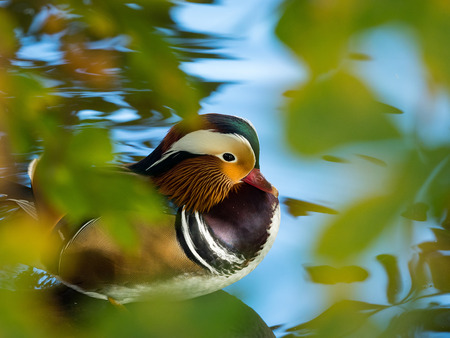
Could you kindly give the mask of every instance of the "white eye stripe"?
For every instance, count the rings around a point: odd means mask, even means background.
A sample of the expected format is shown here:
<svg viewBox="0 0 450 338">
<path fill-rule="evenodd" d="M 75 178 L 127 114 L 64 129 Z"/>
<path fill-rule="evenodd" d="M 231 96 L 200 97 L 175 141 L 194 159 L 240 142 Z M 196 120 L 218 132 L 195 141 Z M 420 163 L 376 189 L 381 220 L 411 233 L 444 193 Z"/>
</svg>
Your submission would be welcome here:
<svg viewBox="0 0 450 338">
<path fill-rule="evenodd" d="M 186 151 L 198 154 L 209 154 L 218 155 L 227 152 L 227 148 L 241 144 L 248 146 L 251 150 L 250 142 L 242 136 L 237 134 L 225 134 L 210 130 L 197 130 L 199 131 L 192 132 L 186 135 L 171 146 L 170 150 L 177 151 Z"/>
<path fill-rule="evenodd" d="M 253 150 L 248 140 L 242 136 L 237 134 L 225 134 L 210 130 L 197 130 L 186 135 L 173 144 L 163 155 L 160 160 L 153 163 L 147 170 L 168 158 L 171 155 L 177 152 L 184 151 L 195 154 L 204 155 L 208 154 L 210 155 L 214 155 L 224 160 L 222 156 L 225 153 L 232 153 L 236 159 L 237 157 L 232 149 L 235 149 L 245 147 L 253 154 Z"/>
</svg>

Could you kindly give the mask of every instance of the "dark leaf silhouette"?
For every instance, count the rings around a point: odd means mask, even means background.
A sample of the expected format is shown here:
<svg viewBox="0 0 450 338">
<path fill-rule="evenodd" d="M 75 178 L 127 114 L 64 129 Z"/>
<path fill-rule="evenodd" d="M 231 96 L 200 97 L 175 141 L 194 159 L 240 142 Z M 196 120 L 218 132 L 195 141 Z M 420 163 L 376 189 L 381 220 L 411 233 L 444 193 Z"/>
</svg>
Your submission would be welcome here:
<svg viewBox="0 0 450 338">
<path fill-rule="evenodd" d="M 301 216 L 305 216 L 309 215 L 309 212 L 313 212 L 329 214 L 339 214 L 336 210 L 317 204 L 296 199 L 290 198 L 285 198 L 283 202 L 288 208 L 288 211 L 291 215 L 296 217 Z"/>
<path fill-rule="evenodd" d="M 372 59 L 372 57 L 370 55 L 362 53 L 352 52 L 354 53 L 350 53 L 348 56 L 350 59 L 358 61 L 371 61 Z"/>
<path fill-rule="evenodd" d="M 427 158 L 430 172 L 429 173 L 430 184 L 427 187 L 427 191 L 426 195 L 430 203 L 431 214 L 438 219 L 444 219 L 443 226 L 446 227 L 450 224 L 449 220 L 450 200 L 450 159 L 449 150 L 448 146 L 436 149 L 427 152 L 428 157 Z M 447 213 L 447 223 L 445 220 L 445 216 Z M 446 228 L 450 229 L 450 227 Z"/>
<path fill-rule="evenodd" d="M 390 105 L 381 102 L 377 102 L 377 103 L 380 107 L 380 110 L 387 114 L 404 114 L 402 113 L 404 112 L 399 109 Z"/>
<path fill-rule="evenodd" d="M 336 303 L 312 320 L 286 330 L 290 332 L 295 332 L 303 336 L 334 337 L 342 337 L 350 334 L 357 330 L 360 327 L 366 324 L 367 319 L 372 315 L 385 308 L 385 306 L 350 300 L 346 300 Z"/>
<path fill-rule="evenodd" d="M 396 257 L 392 255 L 383 254 L 376 257 L 385 270 L 387 277 L 387 282 L 386 293 L 387 299 L 389 303 L 393 304 L 397 303 L 400 299 L 399 295 L 402 290 L 402 277 L 400 273 Z"/>
<path fill-rule="evenodd" d="M 387 163 L 380 159 L 370 156 L 361 154 L 357 154 L 357 156 L 372 163 L 383 167 L 387 167 Z"/>
<path fill-rule="evenodd" d="M 437 251 L 437 252 L 426 253 L 426 260 L 428 264 L 431 271 L 432 279 L 434 286 L 438 289 L 444 292 L 450 292 L 450 256 L 447 256 Z"/>
<path fill-rule="evenodd" d="M 347 283 L 360 282 L 366 280 L 369 275 L 367 271 L 361 267 L 355 266 L 348 266 L 337 268 L 326 265 L 320 266 L 309 266 L 305 267 L 312 281 L 316 283 L 326 284 Z"/>
<path fill-rule="evenodd" d="M 88 333 L 98 336 L 104 334 L 111 336 L 120 336 L 119 332 L 123 332 L 132 328 L 134 334 L 138 336 L 191 337 L 274 337 L 272 331 L 255 311 L 236 298 L 223 291 L 183 302 L 172 302 L 161 300 L 128 304 L 126 306 L 127 311 L 121 311 L 114 307 L 108 302 L 89 297 L 77 292 L 57 281 L 50 275 L 42 271 L 19 265 L 16 269 L 0 270 L 0 296 L 3 300 L 24 302 L 22 298 L 37 299 L 38 303 L 34 305 L 52 312 L 52 319 L 42 324 L 44 329 L 48 329 L 47 325 L 53 325 L 53 333 L 65 330 L 78 336 Z M 11 327 L 11 333 L 22 332 L 16 327 Z M 12 284 L 5 288 L 4 280 Z M 3 310 L 3 301 L 0 305 L 0 310 Z M 171 316 L 166 313 L 176 314 Z"/>
<path fill-rule="evenodd" d="M 431 307 L 427 309 L 420 309 L 408 311 L 392 319 L 382 337 L 411 337 L 432 336 L 432 333 L 437 333 L 450 332 L 450 309 L 444 308 Z"/>
<path fill-rule="evenodd" d="M 425 203 L 421 202 L 418 202 L 414 204 L 409 206 L 406 211 L 405 211 L 400 215 L 402 216 L 409 219 L 416 221 L 426 221 L 427 219 L 427 211 L 429 210 L 429 206 Z"/>
<path fill-rule="evenodd" d="M 442 226 L 448 231 L 450 231 L 450 206 L 447 210 L 447 214 L 443 222 L 442 221 Z"/>
<path fill-rule="evenodd" d="M 325 155 L 321 157 L 323 158 L 322 159 L 329 162 L 342 163 L 349 163 L 349 161 L 343 158 L 331 155 Z"/>
<path fill-rule="evenodd" d="M 437 246 L 439 250 L 450 250 L 450 230 L 434 228 L 435 229 L 431 229 L 436 237 L 437 242 Z"/>
</svg>

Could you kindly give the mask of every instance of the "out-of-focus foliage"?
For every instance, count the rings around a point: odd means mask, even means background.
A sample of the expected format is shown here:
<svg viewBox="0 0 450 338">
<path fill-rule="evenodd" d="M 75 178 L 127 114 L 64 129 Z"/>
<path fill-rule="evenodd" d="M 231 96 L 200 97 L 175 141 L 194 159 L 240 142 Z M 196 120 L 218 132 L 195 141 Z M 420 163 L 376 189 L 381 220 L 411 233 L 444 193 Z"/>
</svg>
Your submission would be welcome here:
<svg viewBox="0 0 450 338">
<path fill-rule="evenodd" d="M 134 316 L 109 308 L 107 303 L 84 297 L 73 299 L 65 294 L 73 292 L 62 286 L 44 282 L 43 276 L 21 271 L 21 264 L 40 266 L 39 259 L 46 249 L 48 229 L 20 208 L 15 201 L 31 199 L 29 191 L 18 183 L 29 184 L 25 169 L 33 157 L 41 156 L 33 184 L 41 202 L 41 220 L 66 213 L 74 224 L 89 217 L 102 215 L 119 244 L 133 246 L 136 234 L 130 228 L 121 225 L 141 219 L 153 219 L 161 217 L 162 208 L 157 195 L 148 183 L 117 168 L 122 162 L 115 154 L 113 135 L 116 127 L 129 128 L 130 119 L 123 120 L 119 115 L 125 111 L 136 116 L 142 125 L 141 130 L 154 126 L 167 126 L 180 118 L 195 121 L 201 99 L 217 86 L 186 75 L 180 68 L 181 60 L 189 60 L 194 57 L 221 57 L 208 46 L 208 36 L 183 31 L 177 28 L 169 15 L 174 5 L 171 1 L 137 1 L 130 3 L 119 1 L 25 1 L 1 1 L 0 6 L 0 302 L 0 336 L 50 337 L 55 336 L 171 336 L 215 336 L 215 330 L 224 329 L 224 325 L 245 335 L 260 327 L 272 334 L 258 316 L 243 304 L 226 296 L 180 305 L 163 303 L 140 305 L 130 308 Z M 133 144 L 146 150 L 153 140 L 146 138 Z M 197 315 L 203 318 L 201 324 L 192 318 Z M 224 306 L 214 313 L 217 302 Z M 253 321 L 259 322 L 254 326 L 245 326 Z"/>
<path fill-rule="evenodd" d="M 409 262 L 409 290 L 405 290 L 401 281 L 407 276 L 402 276 L 399 270 L 396 258 L 391 255 L 379 255 L 377 259 L 385 269 L 387 280 L 386 295 L 389 305 L 370 303 L 352 300 L 341 300 L 336 302 L 325 311 L 310 321 L 285 329 L 285 331 L 295 333 L 295 336 L 307 336 L 330 337 L 340 336 L 385 337 L 401 336 L 406 337 L 417 335 L 423 333 L 450 332 L 450 310 L 447 306 L 439 304 L 439 296 L 449 292 L 449 259 L 435 251 L 446 248 L 429 243 L 422 243 L 421 247 L 434 247 L 434 250 L 420 252 L 418 260 L 414 259 Z M 347 267 L 339 269 L 333 269 L 329 267 L 308 267 L 308 272 L 316 283 L 358 282 L 358 279 L 345 281 L 344 278 L 350 278 L 357 271 L 356 267 Z M 385 318 L 381 327 L 377 321 L 372 321 L 376 316 Z M 439 291 L 430 293 L 431 285 Z M 432 276 L 427 275 L 426 270 L 431 271 Z"/>
<path fill-rule="evenodd" d="M 0 305 L 2 336 L 24 336 L 43 337 L 49 334 L 56 337 L 63 336 L 96 337 L 100 336 L 121 337 L 130 335 L 148 337 L 273 337 L 271 330 L 254 311 L 239 300 L 223 291 L 184 302 L 168 302 L 162 299 L 127 305 L 126 310 L 117 308 L 105 301 L 91 298 L 54 282 L 48 275 L 29 268 L 14 275 L 14 291 L 7 290 L 1 283 L 0 295 L 5 302 Z M 30 315 L 30 309 L 40 309 L 35 311 Z M 10 310 L 21 311 L 21 315 Z M 39 286 L 38 290 L 32 289 Z"/>
<path fill-rule="evenodd" d="M 5 173 L 1 176 L 14 178 L 19 168 L 12 167 L 16 159 L 11 158 L 10 153 L 29 154 L 44 154 L 38 168 L 37 179 L 43 197 L 57 214 L 69 213 L 77 221 L 89 215 L 103 214 L 116 225 L 135 217 L 157 217 L 159 205 L 150 187 L 133 177 L 103 169 L 114 160 L 111 133 L 115 125 L 113 120 L 91 118 L 80 120 L 80 112 L 97 110 L 110 115 L 124 109 L 132 111 L 144 121 L 148 119 L 155 125 L 168 124 L 164 120 L 176 115 L 193 121 L 198 111 L 200 98 L 208 94 L 208 86 L 197 79 L 190 78 L 180 70 L 180 60 L 189 58 L 190 36 L 174 28 L 169 12 L 174 5 L 168 1 L 145 1 L 141 3 L 105 2 L 88 3 L 80 1 L 5 1 L 0 8 L 2 20 L 1 40 L 0 101 L 0 129 L 5 156 L 0 166 Z M 124 234 L 121 227 L 111 225 L 111 229 L 123 242 L 130 242 L 131 234 Z M 209 54 L 208 49 L 204 47 L 204 55 Z M 38 52 L 33 53 L 33 48 L 38 48 Z M 109 97 L 103 93 L 113 93 Z"/>
<path fill-rule="evenodd" d="M 381 333 L 374 327 L 367 328 L 367 319 L 381 310 L 385 308 L 385 306 L 349 300 L 343 300 L 335 304 L 314 319 L 306 323 L 287 329 L 288 332 L 294 332 L 302 336 L 331 337 L 346 337 L 351 335 L 360 336 L 375 337 Z"/>
<path fill-rule="evenodd" d="M 322 1 L 288 0 L 283 2 L 282 17 L 277 28 L 279 38 L 290 47 L 300 59 L 306 63 L 314 79 L 319 75 L 337 68 L 349 54 L 349 47 L 350 39 L 365 30 L 388 23 L 401 23 L 413 30 L 424 52 L 424 58 L 431 75 L 431 84 L 450 85 L 450 67 L 448 63 L 450 55 L 450 49 L 446 43 L 450 29 L 450 24 L 448 18 L 450 14 L 450 6 L 447 1 L 439 0 L 424 1 L 420 0 L 414 0 L 409 2 L 384 0 L 380 1 L 373 0 L 363 1 L 354 0 L 338 1 Z"/>
<path fill-rule="evenodd" d="M 296 92 L 288 110 L 288 116 L 287 133 L 289 142 L 296 150 L 306 154 L 317 154 L 341 144 L 353 142 L 392 139 L 398 138 L 399 134 L 386 115 L 391 109 L 375 101 L 372 93 L 359 81 L 354 77 L 344 73 L 336 73 L 327 78 L 306 84 Z"/>
<path fill-rule="evenodd" d="M 209 36 L 177 29 L 169 14 L 175 3 L 166 0 L 136 1 L 19 0 L 0 2 L 0 202 L 0 336 L 59 336 L 63 335 L 104 336 L 214 336 L 228 328 L 237 336 L 265 336 L 271 333 L 257 315 L 226 297 L 215 296 L 184 304 L 150 303 L 132 305 L 129 313 L 122 313 L 105 302 L 84 297 L 58 285 L 36 272 L 20 272 L 10 267 L 22 262 L 34 266 L 43 250 L 46 232 L 14 203 L 2 200 L 3 193 L 26 199 L 29 192 L 10 182 L 29 183 L 25 175 L 27 162 L 42 154 L 36 178 L 51 214 L 69 214 L 74 222 L 100 214 L 110 220 L 110 230 L 122 245 L 133 246 L 135 234 L 119 225 L 136 219 L 161 217 L 158 198 L 151 188 L 136 178 L 112 169 L 110 165 L 133 159 L 129 154 L 115 155 L 114 133 L 124 130 L 138 130 L 134 121 L 118 116 L 124 111 L 138 119 L 140 124 L 153 127 L 168 126 L 180 117 L 195 120 L 200 100 L 218 85 L 193 78 L 180 71 L 180 61 L 202 57 L 221 58 L 208 44 Z M 356 62 L 371 62 L 372 57 L 354 49 L 356 41 L 368 31 L 386 24 L 394 24 L 407 30 L 415 37 L 426 71 L 430 95 L 448 91 L 450 84 L 450 2 L 443 0 L 382 1 L 368 0 L 322 1 L 286 0 L 282 2 L 276 34 L 308 70 L 309 77 L 290 91 L 284 111 L 286 138 L 291 149 L 300 156 L 315 156 L 338 166 L 352 166 L 355 158 L 385 170 L 386 183 L 375 191 L 370 188 L 339 212 L 321 205 L 287 198 L 284 202 L 292 216 L 303 216 L 311 212 L 330 214 L 328 223 L 315 245 L 316 262 L 306 265 L 305 276 L 312 282 L 339 288 L 328 295 L 329 309 L 287 330 L 294 336 L 410 336 L 424 331 L 450 332 L 450 310 L 433 297 L 449 293 L 450 283 L 450 262 L 446 251 L 450 250 L 450 152 L 448 143 L 430 146 L 416 131 L 405 132 L 399 128 L 399 120 L 407 118 L 421 128 L 419 121 L 386 104 L 353 67 Z M 414 247 L 408 253 L 408 275 L 400 267 L 400 258 L 390 253 L 372 254 L 373 246 L 394 232 L 402 232 L 404 240 L 398 247 L 410 248 L 415 229 L 427 230 L 431 223 L 434 238 Z M 378 304 L 357 301 L 357 285 L 371 281 L 371 272 L 359 266 L 364 259 L 376 262 L 386 276 L 386 299 Z M 146 137 L 123 145 L 146 150 L 160 140 Z M 356 147 L 355 156 L 343 155 L 339 150 Z M 370 172 L 366 172 L 367 182 L 371 182 Z"/>
<path fill-rule="evenodd" d="M 366 84 L 366 80 L 354 65 L 358 62 L 371 62 L 372 56 L 360 52 L 358 43 L 369 31 L 388 24 L 408 31 L 415 40 L 427 74 L 427 88 L 431 99 L 437 92 L 448 96 L 450 85 L 450 48 L 448 37 L 450 33 L 450 2 L 437 0 L 427 1 L 324 1 L 288 0 L 281 5 L 281 18 L 276 29 L 277 35 L 308 70 L 308 79 L 287 92 L 288 99 L 284 108 L 286 136 L 289 146 L 301 156 L 317 156 L 338 166 L 352 166 L 355 161 L 346 154 L 357 148 L 358 157 L 384 169 L 385 184 L 373 188 L 371 171 L 359 172 L 368 182 L 366 191 L 332 217 L 315 245 L 315 253 L 321 265 L 306 266 L 306 270 L 312 282 L 326 284 L 361 281 L 349 265 L 359 264 L 370 257 L 380 263 L 386 274 L 386 300 L 389 305 L 379 305 L 353 301 L 358 293 L 356 285 L 343 292 L 341 288 L 330 289 L 330 308 L 312 320 L 289 329 L 293 335 L 329 337 L 344 336 L 408 336 L 428 331 L 433 332 L 450 331 L 450 312 L 447 306 L 433 303 L 441 293 L 449 293 L 450 277 L 450 259 L 443 251 L 448 250 L 450 201 L 450 137 L 432 146 L 421 137 L 420 115 L 427 116 L 426 105 L 403 113 L 397 109 L 381 103 L 383 98 Z M 397 257 L 388 252 L 384 254 L 373 254 L 375 245 L 395 233 L 403 233 L 403 239 L 393 250 L 404 248 L 409 261 L 410 276 L 402 274 Z M 413 244 L 415 231 L 428 229 L 431 224 L 436 241 L 423 243 L 408 250 Z M 415 130 L 406 132 L 398 127 L 403 123 L 405 118 L 417 126 Z M 371 319 L 380 313 L 384 313 L 384 324 Z M 295 217 L 299 213 L 290 207 L 291 212 Z"/>
<path fill-rule="evenodd" d="M 304 267 L 313 282 L 316 283 L 326 284 L 347 283 L 360 282 L 366 280 L 368 276 L 368 272 L 364 269 L 360 267 L 356 266 L 348 266 L 337 268 L 325 265 L 323 266 L 310 266 Z"/>
<path fill-rule="evenodd" d="M 290 214 L 296 217 L 301 216 L 306 216 L 310 214 L 310 212 L 322 213 L 329 214 L 337 214 L 337 211 L 327 207 L 313 203 L 295 199 L 291 198 L 287 198 L 282 202 L 287 206 L 289 214 Z"/>
</svg>

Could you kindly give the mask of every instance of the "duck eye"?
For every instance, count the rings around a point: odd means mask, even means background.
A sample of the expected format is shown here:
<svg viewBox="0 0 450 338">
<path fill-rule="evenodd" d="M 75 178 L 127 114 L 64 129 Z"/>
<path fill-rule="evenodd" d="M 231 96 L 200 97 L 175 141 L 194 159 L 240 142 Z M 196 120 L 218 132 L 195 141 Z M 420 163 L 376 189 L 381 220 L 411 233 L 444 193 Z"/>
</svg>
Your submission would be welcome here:
<svg viewBox="0 0 450 338">
<path fill-rule="evenodd" d="M 233 154 L 229 153 L 224 153 L 222 156 L 225 161 L 230 162 L 234 161 L 235 160 L 235 156 Z"/>
</svg>

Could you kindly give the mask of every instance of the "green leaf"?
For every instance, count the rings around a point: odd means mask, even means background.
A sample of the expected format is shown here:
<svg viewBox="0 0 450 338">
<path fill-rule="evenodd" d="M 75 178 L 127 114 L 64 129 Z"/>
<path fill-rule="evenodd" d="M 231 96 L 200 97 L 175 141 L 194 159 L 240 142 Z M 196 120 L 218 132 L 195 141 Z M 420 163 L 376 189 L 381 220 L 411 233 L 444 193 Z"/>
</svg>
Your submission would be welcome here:
<svg viewBox="0 0 450 338">
<path fill-rule="evenodd" d="M 305 1 L 301 0 L 299 1 L 285 1 L 282 11 L 282 15 L 280 20 L 276 29 L 276 33 L 279 39 L 292 49 L 300 59 L 304 60 L 315 75 L 323 73 L 337 67 L 340 61 L 342 52 L 350 33 L 349 29 L 350 18 L 342 12 L 343 8 L 336 3 L 323 6 L 318 2 Z M 343 13 L 347 18 L 339 18 Z"/>
<path fill-rule="evenodd" d="M 426 204 L 422 202 L 417 202 L 412 205 L 408 206 L 407 210 L 406 210 L 400 215 L 402 216 L 409 219 L 417 221 L 426 221 L 427 219 L 427 212 L 429 208 L 430 207 Z"/>
<path fill-rule="evenodd" d="M 435 236 L 436 236 L 437 246 L 438 250 L 450 250 L 450 230 L 444 229 L 433 228 L 432 230 Z"/>
<path fill-rule="evenodd" d="M 4 77 L 0 84 L 0 90 L 4 89 L 6 93 L 0 93 L 0 102 L 5 103 L 0 108 L 0 130 L 6 131 L 14 152 L 24 153 L 32 151 L 43 131 L 46 118 L 46 110 L 48 106 L 55 102 L 54 97 L 50 96 L 49 90 L 41 83 L 40 79 L 31 73 L 14 73 Z M 3 101 L 3 95 L 10 96 Z M 3 84 L 7 88 L 1 88 Z"/>
<path fill-rule="evenodd" d="M 376 257 L 378 261 L 383 267 L 385 270 L 388 280 L 386 291 L 387 298 L 389 303 L 394 304 L 400 300 L 399 294 L 402 290 L 402 279 L 398 265 L 396 257 L 392 255 L 387 254 L 383 254 Z"/>
<path fill-rule="evenodd" d="M 329 162 L 340 163 L 350 163 L 350 161 L 344 158 L 335 156 L 333 155 L 326 155 L 322 156 L 322 159 Z"/>
<path fill-rule="evenodd" d="M 424 154 L 426 156 L 429 167 L 429 173 L 427 183 L 430 183 L 426 188 L 426 197 L 430 204 L 433 216 L 440 219 L 450 207 L 450 162 L 449 147 L 445 146 L 437 149 L 425 151 Z"/>
<path fill-rule="evenodd" d="M 74 134 L 67 150 L 69 157 L 69 161 L 74 165 L 76 164 L 80 165 L 82 161 L 86 166 L 95 165 L 104 165 L 113 160 L 112 149 L 112 145 L 109 136 L 109 132 L 107 129 L 93 128 L 84 128 Z"/>
<path fill-rule="evenodd" d="M 83 153 L 86 153 L 86 148 L 92 140 L 97 141 L 96 132 L 90 135 L 93 129 L 86 134 L 80 133 L 74 136 L 71 145 L 66 151 L 74 150 L 69 154 L 62 154 L 61 159 L 45 154 L 40 161 L 36 170 L 35 187 L 46 187 L 41 192 L 45 197 L 44 201 L 61 215 L 67 215 L 74 226 L 87 219 L 101 216 L 106 226 L 110 232 L 120 244 L 129 247 L 135 243 L 137 238 L 135 232 L 134 223 L 149 224 L 157 223 L 162 219 L 163 207 L 161 198 L 152 185 L 146 179 L 130 173 L 125 169 L 106 167 L 102 167 L 103 162 L 97 159 L 96 166 L 92 166 L 90 160 L 95 160 L 95 145 L 93 154 L 83 157 Z M 97 142 L 97 150 L 110 147 L 106 138 L 103 143 Z M 98 159 L 108 159 L 109 152 L 98 154 Z M 106 136 L 100 131 L 100 135 Z"/>
<path fill-rule="evenodd" d="M 415 309 L 407 311 L 393 317 L 387 328 L 379 337 L 443 337 L 448 336 L 448 332 L 450 332 L 450 310 L 443 304 L 441 308 L 431 303 L 428 308 L 422 309 Z"/>
<path fill-rule="evenodd" d="M 447 1 L 436 0 L 432 1 L 412 0 L 407 2 L 398 0 L 394 1 L 383 0 L 349 1 L 326 1 L 286 0 L 281 7 L 281 18 L 276 28 L 276 34 L 307 66 L 311 72 L 312 78 L 337 68 L 348 55 L 356 55 L 358 60 L 367 60 L 368 57 L 350 49 L 352 40 L 357 34 L 382 25 L 392 23 L 404 25 L 416 34 L 422 47 L 424 58 L 433 78 L 432 84 L 440 84 L 449 85 L 450 77 L 450 69 L 448 61 L 450 57 L 450 48 L 448 43 L 448 37 L 450 33 L 450 7 Z"/>
<path fill-rule="evenodd" d="M 328 227 L 319 240 L 317 247 L 317 253 L 338 260 L 342 260 L 358 253 L 367 248 L 381 233 L 390 223 L 398 212 L 399 202 L 394 196 L 378 196 L 365 199 L 354 204 L 335 219 Z"/>
<path fill-rule="evenodd" d="M 439 252 L 434 252 L 426 255 L 426 259 L 428 263 L 431 273 L 434 287 L 444 292 L 450 292 L 450 256 L 443 255 Z"/>
<path fill-rule="evenodd" d="M 311 212 L 323 213 L 328 214 L 335 214 L 339 213 L 336 210 L 317 204 L 304 201 L 291 198 L 287 198 L 282 202 L 288 207 L 288 211 L 293 217 L 303 216 L 307 216 Z"/>
<path fill-rule="evenodd" d="M 376 158 L 375 157 L 361 154 L 357 154 L 357 156 L 367 161 L 382 167 L 387 167 L 387 163 L 384 161 L 380 159 Z"/>
<path fill-rule="evenodd" d="M 311 279 L 314 283 L 329 284 L 346 283 L 361 282 L 367 279 L 369 275 L 366 270 L 358 266 L 346 266 L 338 268 L 326 265 L 320 266 L 309 266 L 305 268 L 309 275 Z"/>
<path fill-rule="evenodd" d="M 448 88 L 450 87 L 450 63 L 447 61 L 450 60 L 450 47 L 448 43 L 448 39 L 450 32 L 450 6 L 448 1 L 437 1 L 427 1 L 423 3 L 426 5 L 419 21 L 415 27 L 423 50 L 423 54 L 426 65 L 431 74 L 432 80 L 431 84 L 436 90 L 437 85 L 442 85 Z"/>
<path fill-rule="evenodd" d="M 385 306 L 357 301 L 348 300 L 344 300 L 334 304 L 318 316 L 315 318 L 307 322 L 288 329 L 289 332 L 297 332 L 304 336 L 327 337 L 347 337 L 359 328 L 363 326 L 367 335 L 370 330 L 367 324 L 367 319 L 372 315 L 385 308 Z M 369 332 L 373 335 L 374 331 Z M 359 336 L 366 336 L 360 334 Z"/>
<path fill-rule="evenodd" d="M 398 138 L 400 134 L 385 114 L 386 107 L 376 102 L 368 90 L 359 80 L 345 73 L 339 73 L 331 77 L 307 85 L 297 92 L 296 96 L 289 105 L 286 123 L 287 137 L 290 144 L 297 152 L 304 154 L 315 154 L 324 152 L 336 147 L 356 142 L 382 140 Z"/>
<path fill-rule="evenodd" d="M 421 10 L 425 6 L 421 0 L 406 3 L 401 1 L 377 1 L 373 0 L 359 1 L 329 1 L 323 2 L 319 1 L 292 0 L 283 2 L 281 18 L 276 29 L 276 33 L 280 40 L 293 50 L 300 59 L 305 61 L 312 73 L 313 77 L 329 71 L 336 68 L 347 55 L 356 55 L 349 51 L 350 40 L 355 34 L 391 21 L 405 21 L 416 24 Z M 362 58 L 367 61 L 367 56 Z"/>
</svg>

